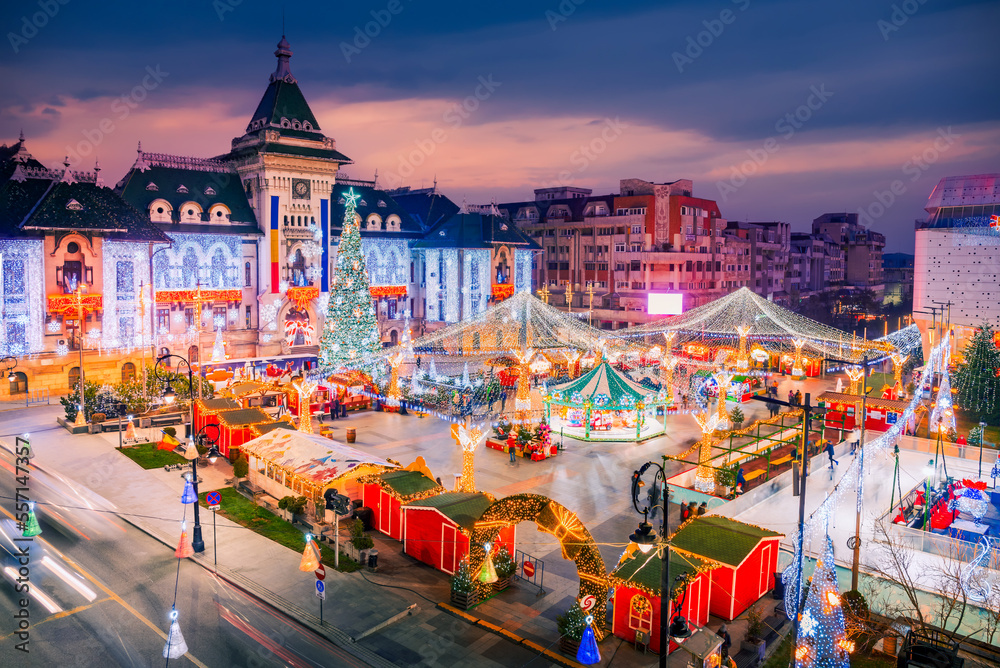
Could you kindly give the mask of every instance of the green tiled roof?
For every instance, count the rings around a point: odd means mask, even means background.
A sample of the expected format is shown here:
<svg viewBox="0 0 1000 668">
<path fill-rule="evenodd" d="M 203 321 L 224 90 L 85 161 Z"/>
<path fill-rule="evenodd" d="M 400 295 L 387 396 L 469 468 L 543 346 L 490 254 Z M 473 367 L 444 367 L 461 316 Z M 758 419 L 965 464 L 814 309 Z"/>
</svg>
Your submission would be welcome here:
<svg viewBox="0 0 1000 668">
<path fill-rule="evenodd" d="M 467 531 L 471 531 L 475 523 L 492 503 L 486 494 L 475 492 L 450 492 L 407 503 L 405 507 L 427 507 L 436 509 Z"/>
<path fill-rule="evenodd" d="M 647 555 L 637 549 L 633 555 L 618 566 L 611 574 L 612 578 L 644 587 L 659 595 L 661 590 L 661 560 L 656 550 L 651 550 Z M 697 569 L 704 567 L 705 563 L 699 559 L 673 553 L 669 562 L 668 582 L 674 592 L 681 583 L 674 582 L 678 576 L 695 573 Z"/>
<path fill-rule="evenodd" d="M 399 470 L 394 470 L 381 474 L 381 478 L 383 482 L 383 486 L 392 489 L 397 495 L 404 497 L 438 488 L 438 484 L 419 471 Z"/>
<path fill-rule="evenodd" d="M 345 163 L 350 162 L 349 158 L 335 149 L 291 145 L 275 142 L 266 142 L 260 152 L 267 153 L 311 157 L 325 158 Z"/>
<path fill-rule="evenodd" d="M 258 408 L 247 408 L 221 412 L 218 414 L 218 418 L 224 425 L 233 426 L 245 426 L 267 422 L 271 420 L 269 416 Z"/>
<path fill-rule="evenodd" d="M 263 121 L 265 126 L 276 126 L 281 127 L 281 121 L 284 117 L 288 122 L 297 121 L 310 124 L 314 133 L 320 133 L 320 127 L 297 83 L 279 79 L 270 82 L 250 120 L 250 126 L 256 121 Z"/>
<path fill-rule="evenodd" d="M 133 166 L 116 188 L 124 199 L 148 218 L 150 205 L 156 200 L 165 199 L 172 208 L 172 224 L 179 224 L 182 204 L 193 201 L 200 205 L 202 212 L 200 219 L 205 224 L 211 223 L 215 233 L 225 233 L 226 228 L 235 224 L 249 225 L 256 229 L 258 222 L 244 190 L 239 174 L 232 168 L 218 160 L 167 156 L 163 157 L 153 154 L 145 155 L 151 165 L 142 169 Z M 209 208 L 218 203 L 225 205 L 230 211 L 229 221 L 222 222 L 222 217 L 215 221 L 209 221 Z M 171 223 L 161 223 L 167 227 Z"/>
<path fill-rule="evenodd" d="M 702 557 L 737 567 L 749 555 L 762 539 L 784 536 L 780 533 L 750 525 L 725 517 L 705 514 L 691 521 L 674 534 L 671 542 L 676 547 Z"/>
</svg>

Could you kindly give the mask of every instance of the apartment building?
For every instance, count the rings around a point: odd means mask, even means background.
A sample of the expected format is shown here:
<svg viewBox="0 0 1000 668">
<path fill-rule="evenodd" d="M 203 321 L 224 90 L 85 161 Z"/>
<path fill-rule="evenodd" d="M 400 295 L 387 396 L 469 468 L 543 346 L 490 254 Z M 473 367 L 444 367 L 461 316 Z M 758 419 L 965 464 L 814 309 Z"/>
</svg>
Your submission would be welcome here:
<svg viewBox="0 0 1000 668">
<path fill-rule="evenodd" d="M 845 287 L 860 290 L 865 289 L 871 290 L 880 301 L 885 292 L 882 255 L 885 244 L 885 236 L 880 233 L 869 230 L 858 223 L 858 215 L 854 213 L 827 213 L 813 220 L 812 230 L 814 234 L 824 234 L 841 247 L 842 263 L 842 271 L 835 272 Z"/>
</svg>

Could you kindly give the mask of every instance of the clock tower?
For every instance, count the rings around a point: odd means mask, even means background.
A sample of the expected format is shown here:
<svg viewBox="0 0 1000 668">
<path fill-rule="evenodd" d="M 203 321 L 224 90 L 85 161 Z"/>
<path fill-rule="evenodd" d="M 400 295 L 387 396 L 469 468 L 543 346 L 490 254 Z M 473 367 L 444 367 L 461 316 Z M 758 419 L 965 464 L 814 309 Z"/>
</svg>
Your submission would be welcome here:
<svg viewBox="0 0 1000 668">
<path fill-rule="evenodd" d="M 291 48 L 283 35 L 274 53 L 278 62 L 266 89 L 242 136 L 233 139 L 231 152 L 219 157 L 235 169 L 264 234 L 258 254 L 260 333 L 260 355 L 279 354 L 296 345 L 318 345 L 325 309 L 325 296 L 329 290 L 331 211 L 331 199 L 339 167 L 352 161 L 337 150 L 334 139 L 324 135 L 290 69 Z"/>
</svg>

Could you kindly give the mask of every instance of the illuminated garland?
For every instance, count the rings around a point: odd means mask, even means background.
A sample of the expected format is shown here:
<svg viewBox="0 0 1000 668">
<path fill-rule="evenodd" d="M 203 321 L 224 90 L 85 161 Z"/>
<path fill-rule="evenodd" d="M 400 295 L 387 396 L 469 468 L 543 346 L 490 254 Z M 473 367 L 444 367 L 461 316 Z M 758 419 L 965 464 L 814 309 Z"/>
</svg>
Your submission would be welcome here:
<svg viewBox="0 0 1000 668">
<path fill-rule="evenodd" d="M 491 284 L 491 294 L 495 300 L 505 300 L 514 294 L 515 290 L 513 284 L 508 283 L 506 284 Z"/>
<path fill-rule="evenodd" d="M 479 573 L 486 556 L 484 544 L 494 544 L 501 529 L 526 521 L 534 521 L 539 530 L 555 536 L 560 542 L 563 559 L 573 560 L 576 564 L 580 583 L 579 599 L 591 594 L 598 601 L 590 613 L 597 619 L 605 619 L 607 612 L 607 599 L 609 585 L 607 571 L 599 550 L 590 533 L 575 514 L 547 497 L 534 494 L 516 494 L 493 502 L 475 523 L 470 540 L 469 564 L 471 573 Z M 603 638 L 604 632 L 603 625 L 597 625 L 594 629 L 598 639 Z M 479 584 L 481 593 L 486 594 L 492 590 Z"/>
<path fill-rule="evenodd" d="M 199 291 L 195 289 L 178 289 L 176 290 L 156 290 L 156 299 L 158 303 L 191 302 L 211 302 L 215 301 L 238 302 L 243 300 L 243 289 L 201 289 L 199 298 Z"/>
<path fill-rule="evenodd" d="M 398 286 L 390 285 L 385 286 L 372 286 L 370 289 L 370 293 L 374 298 L 389 297 L 393 297 L 398 298 L 406 296 L 407 292 L 407 286 L 403 285 Z"/>
<path fill-rule="evenodd" d="M 56 294 L 47 296 L 47 309 L 50 314 L 73 317 L 77 315 L 79 307 L 76 294 Z M 91 313 L 103 310 L 103 295 L 94 293 L 84 293 L 80 300 L 85 315 Z"/>
</svg>

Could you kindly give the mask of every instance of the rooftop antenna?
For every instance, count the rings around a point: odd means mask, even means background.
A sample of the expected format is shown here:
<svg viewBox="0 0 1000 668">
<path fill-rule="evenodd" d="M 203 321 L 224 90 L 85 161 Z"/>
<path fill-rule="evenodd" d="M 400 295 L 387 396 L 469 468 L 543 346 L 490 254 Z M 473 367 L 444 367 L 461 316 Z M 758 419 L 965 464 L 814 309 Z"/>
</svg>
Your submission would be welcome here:
<svg viewBox="0 0 1000 668">
<path fill-rule="evenodd" d="M 377 167 L 376 167 L 374 175 L 373 187 L 377 188 L 378 171 Z"/>
<path fill-rule="evenodd" d="M 284 37 L 286 33 L 285 28 L 285 10 L 284 3 L 282 3 L 282 36 Z"/>
</svg>

